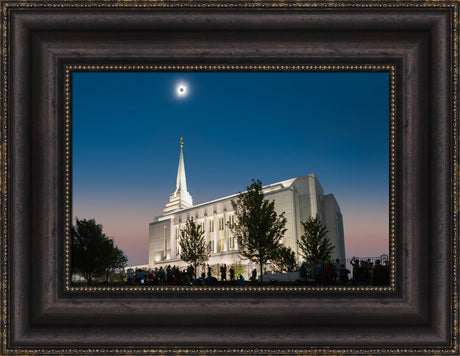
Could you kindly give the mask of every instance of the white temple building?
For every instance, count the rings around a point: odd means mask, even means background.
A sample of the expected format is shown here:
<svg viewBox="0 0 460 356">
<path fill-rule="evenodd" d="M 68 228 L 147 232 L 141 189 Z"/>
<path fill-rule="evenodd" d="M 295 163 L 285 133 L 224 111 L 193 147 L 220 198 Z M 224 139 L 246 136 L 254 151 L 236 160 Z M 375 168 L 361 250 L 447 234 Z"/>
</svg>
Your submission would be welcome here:
<svg viewBox="0 0 460 356">
<path fill-rule="evenodd" d="M 188 264 L 180 259 L 180 248 L 179 244 L 180 230 L 184 228 L 187 220 L 192 219 L 204 228 L 206 240 L 210 243 L 211 255 L 208 265 L 246 266 L 251 263 L 238 253 L 238 245 L 229 228 L 227 223 L 233 223 L 235 218 L 231 203 L 232 199 L 236 199 L 237 194 L 224 197 L 197 205 L 193 205 L 193 200 L 187 189 L 183 150 L 183 142 L 181 137 L 179 162 L 175 190 L 171 193 L 161 216 L 157 216 L 149 225 L 149 268 L 171 265 L 184 267 Z M 324 194 L 323 189 L 314 173 L 263 186 L 263 192 L 266 199 L 275 201 L 275 209 L 278 214 L 284 212 L 287 219 L 286 230 L 282 242 L 293 250 L 299 263 L 302 261 L 297 242 L 304 232 L 301 221 L 305 221 L 308 217 L 318 215 L 327 228 L 330 241 L 335 247 L 333 254 L 333 259 L 339 258 L 341 263 L 345 263 L 345 254 L 343 220 L 340 208 L 333 194 Z"/>
</svg>

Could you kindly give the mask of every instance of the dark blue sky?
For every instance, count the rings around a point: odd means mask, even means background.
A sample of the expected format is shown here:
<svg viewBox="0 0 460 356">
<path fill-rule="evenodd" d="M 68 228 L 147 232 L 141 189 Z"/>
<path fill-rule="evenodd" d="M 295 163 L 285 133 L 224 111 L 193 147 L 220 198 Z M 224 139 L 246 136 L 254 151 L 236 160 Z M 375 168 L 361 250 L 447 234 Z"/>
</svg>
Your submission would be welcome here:
<svg viewBox="0 0 460 356">
<path fill-rule="evenodd" d="M 141 206 L 146 215 L 140 226 L 148 234 L 148 220 L 159 213 L 174 189 L 178 161 L 180 136 L 184 136 L 184 152 L 188 189 L 196 204 L 244 190 L 253 177 L 267 184 L 311 173 L 316 174 L 326 193 L 334 193 L 342 210 L 346 227 L 347 207 L 351 211 L 376 207 L 387 229 L 385 238 L 388 243 L 388 211 L 389 75 L 385 72 L 269 72 L 196 72 L 192 73 L 164 72 L 81 72 L 73 74 L 73 195 L 75 216 L 84 217 L 104 216 L 104 201 L 113 217 L 115 204 L 121 213 Z M 179 98 L 174 94 L 178 82 L 186 83 L 189 95 Z M 112 234 L 120 240 L 115 228 Z M 110 222 L 99 221 L 106 227 Z"/>
</svg>

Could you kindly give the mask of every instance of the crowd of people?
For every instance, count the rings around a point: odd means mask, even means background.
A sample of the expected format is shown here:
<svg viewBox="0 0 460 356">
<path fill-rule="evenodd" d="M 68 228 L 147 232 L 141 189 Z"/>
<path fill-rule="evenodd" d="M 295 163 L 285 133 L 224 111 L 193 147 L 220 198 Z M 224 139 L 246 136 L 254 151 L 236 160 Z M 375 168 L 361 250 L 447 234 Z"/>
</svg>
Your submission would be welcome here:
<svg viewBox="0 0 460 356">
<path fill-rule="evenodd" d="M 388 260 L 385 260 L 382 266 L 381 260 L 377 259 L 374 264 L 370 259 L 364 260 L 360 260 L 357 258 L 353 258 L 350 262 L 352 266 L 353 276 L 352 280 L 353 284 L 358 285 L 366 284 L 377 285 L 388 285 L 390 282 L 390 264 Z"/>
<path fill-rule="evenodd" d="M 379 258 L 374 262 L 369 259 L 365 260 L 359 260 L 359 258 L 353 258 L 350 262 L 353 271 L 348 270 L 345 264 L 341 263 L 338 258 L 334 262 L 330 261 L 325 264 L 318 261 L 310 266 L 305 263 L 301 266 L 300 273 L 301 277 L 307 278 L 311 277 L 315 284 L 322 285 L 388 285 L 390 281 L 390 268 L 389 261 L 385 260 L 383 266 Z M 352 278 L 349 277 L 352 272 Z"/>
<path fill-rule="evenodd" d="M 338 259 L 324 263 L 318 261 L 312 264 L 303 263 L 299 271 L 299 281 L 303 281 L 309 284 L 322 285 L 389 285 L 390 279 L 390 268 L 389 261 L 385 260 L 383 265 L 379 259 L 374 262 L 369 259 L 365 260 L 360 260 L 354 257 L 350 262 L 353 271 L 348 270 L 345 264 Z M 242 274 L 236 275 L 235 270 L 232 265 L 228 268 L 225 264 L 219 267 L 214 276 L 211 266 L 202 267 L 201 273 L 195 275 L 194 267 L 181 268 L 169 265 L 165 268 L 161 267 L 152 270 L 140 269 L 133 270 L 131 267 L 126 271 L 125 279 L 128 285 L 141 285 L 162 286 L 166 285 L 187 286 L 195 285 L 202 286 L 214 286 L 220 284 L 227 284 L 244 285 L 244 278 Z M 256 268 L 251 272 L 249 280 L 252 282 L 258 282 L 257 273 Z"/>
<path fill-rule="evenodd" d="M 200 276 L 195 279 L 195 271 L 193 266 L 189 266 L 185 269 L 181 269 L 178 267 L 169 265 L 165 268 L 162 267 L 151 270 L 137 269 L 128 268 L 126 272 L 127 285 L 141 285 L 162 286 L 167 285 L 188 286 L 192 285 L 209 286 L 213 286 L 218 284 L 217 278 L 213 276 L 212 269 L 208 264 L 207 269 L 207 273 L 202 272 Z M 244 285 L 244 278 L 240 273 L 237 279 L 235 279 L 235 271 L 233 267 L 230 267 L 229 272 L 229 281 L 239 285 Z M 227 282 L 227 267 L 225 264 L 220 267 L 220 274 L 221 282 Z"/>
</svg>

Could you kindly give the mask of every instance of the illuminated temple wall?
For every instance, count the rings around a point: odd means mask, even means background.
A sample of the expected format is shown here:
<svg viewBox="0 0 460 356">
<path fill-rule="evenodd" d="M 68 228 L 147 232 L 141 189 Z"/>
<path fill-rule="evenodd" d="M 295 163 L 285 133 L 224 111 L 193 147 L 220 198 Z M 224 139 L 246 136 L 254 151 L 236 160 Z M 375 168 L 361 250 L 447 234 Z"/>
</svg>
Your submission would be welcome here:
<svg viewBox="0 0 460 356">
<path fill-rule="evenodd" d="M 211 243 L 212 252 L 209 261 L 209 265 L 222 264 L 232 265 L 237 264 L 247 265 L 248 261 L 243 259 L 238 253 L 237 241 L 233 237 L 227 225 L 230 219 L 234 219 L 234 214 L 231 204 L 231 200 L 236 198 L 236 194 L 187 208 L 179 208 L 174 211 L 168 211 L 162 215 L 154 218 L 153 222 L 149 224 L 149 267 L 157 267 L 171 265 L 177 265 L 185 267 L 186 263 L 180 260 L 179 241 L 180 231 L 185 225 L 186 221 L 192 218 L 197 223 L 203 226 L 207 241 Z M 278 213 L 284 212 L 287 219 L 286 231 L 282 243 L 294 250 L 299 263 L 302 259 L 298 252 L 297 241 L 303 233 L 302 221 L 309 217 L 318 214 L 329 231 L 328 236 L 335 247 L 333 258 L 340 258 L 341 262 L 345 260 L 345 252 L 342 214 L 333 194 L 324 195 L 323 189 L 313 173 L 262 187 L 266 199 L 275 201 L 275 208 Z"/>
</svg>

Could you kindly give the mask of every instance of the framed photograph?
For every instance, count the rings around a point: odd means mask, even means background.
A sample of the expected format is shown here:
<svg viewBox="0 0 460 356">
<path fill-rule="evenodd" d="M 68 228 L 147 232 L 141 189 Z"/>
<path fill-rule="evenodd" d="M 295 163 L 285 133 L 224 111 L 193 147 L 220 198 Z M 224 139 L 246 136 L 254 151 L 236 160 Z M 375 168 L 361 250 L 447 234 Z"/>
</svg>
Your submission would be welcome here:
<svg viewBox="0 0 460 356">
<path fill-rule="evenodd" d="M 323 2 L 194 2 L 2 1 L 1 244 L 2 354 L 337 354 L 458 354 L 458 233 L 457 228 L 458 2 L 427 3 Z M 266 235 L 259 224 L 255 240 L 251 240 L 252 213 L 244 215 L 255 193 L 266 197 L 266 213 L 274 218 Z M 328 240 L 318 254 L 312 231 L 318 231 L 318 242 Z M 87 234 L 93 236 L 93 245 L 84 245 Z M 89 268 L 92 260 L 105 261 Z M 94 230 L 102 244 L 95 244 Z"/>
<path fill-rule="evenodd" d="M 72 140 L 72 182 L 72 224 L 77 224 L 67 242 L 70 246 L 68 279 L 73 291 L 85 286 L 180 286 L 273 287 L 378 287 L 394 285 L 390 280 L 394 257 L 394 219 L 389 219 L 389 198 L 394 196 L 394 186 L 388 183 L 395 174 L 390 168 L 388 152 L 394 151 L 395 132 L 388 132 L 395 117 L 389 113 L 394 109 L 394 67 L 384 66 L 333 66 L 246 66 L 245 70 L 221 65 L 220 71 L 208 66 L 187 66 L 181 71 L 151 66 L 132 66 L 114 72 L 110 67 L 68 66 L 66 76 L 69 90 L 66 104 L 72 108 L 67 118 Z M 251 176 L 275 182 L 260 187 L 264 200 L 275 202 L 273 206 L 263 206 L 257 199 L 243 200 L 239 194 L 251 183 Z M 90 226 L 101 226 L 112 238 L 101 236 L 107 243 L 96 244 Z M 98 264 L 98 256 L 110 256 Z M 251 234 L 246 227 L 257 226 Z M 126 135 L 128 121 L 131 133 Z"/>
</svg>

